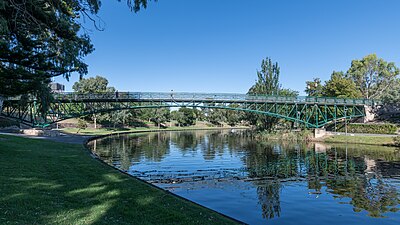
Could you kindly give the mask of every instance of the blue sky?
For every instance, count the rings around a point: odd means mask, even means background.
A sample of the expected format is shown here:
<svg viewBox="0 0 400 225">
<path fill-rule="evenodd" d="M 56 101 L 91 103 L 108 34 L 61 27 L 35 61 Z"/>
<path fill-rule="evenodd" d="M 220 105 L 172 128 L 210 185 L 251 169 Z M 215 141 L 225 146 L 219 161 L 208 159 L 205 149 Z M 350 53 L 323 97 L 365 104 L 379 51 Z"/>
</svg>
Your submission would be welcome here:
<svg viewBox="0 0 400 225">
<path fill-rule="evenodd" d="M 96 31 L 88 21 L 85 26 L 93 30 L 90 34 L 96 50 L 84 60 L 89 64 L 89 73 L 86 77 L 99 75 L 107 77 L 111 85 L 122 91 L 147 91 L 160 92 L 169 91 L 245 93 L 254 82 L 262 60 L 268 56 L 279 63 L 281 70 L 281 82 L 283 87 L 294 89 L 304 95 L 305 81 L 317 76 L 326 81 L 333 71 L 348 70 L 352 59 L 359 59 L 368 54 L 375 53 L 380 57 L 400 65 L 400 0 L 394 0 L 273 0 L 160 0 L 150 3 L 147 9 L 136 14 L 129 11 L 124 0 L 103 0 L 99 16 L 105 23 L 105 31 Z M 75 73 L 69 82 L 57 77 L 56 81 L 65 83 L 68 92 L 78 77 Z"/>
</svg>

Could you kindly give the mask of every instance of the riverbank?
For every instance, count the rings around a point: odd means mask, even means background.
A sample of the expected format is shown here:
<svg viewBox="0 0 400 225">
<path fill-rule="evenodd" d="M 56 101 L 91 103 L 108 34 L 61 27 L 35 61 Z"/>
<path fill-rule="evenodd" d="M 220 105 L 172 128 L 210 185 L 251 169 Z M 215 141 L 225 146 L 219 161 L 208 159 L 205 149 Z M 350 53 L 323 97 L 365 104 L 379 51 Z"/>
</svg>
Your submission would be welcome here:
<svg viewBox="0 0 400 225">
<path fill-rule="evenodd" d="M 97 128 L 99 129 L 90 128 L 83 130 L 82 130 L 78 133 L 77 134 L 78 128 L 68 128 L 60 129 L 59 131 L 63 133 L 77 135 L 95 136 L 104 135 L 118 134 L 131 133 L 150 132 L 167 131 L 183 131 L 188 130 L 186 131 L 195 130 L 212 130 L 235 129 L 248 129 L 248 127 L 243 126 L 241 127 L 171 127 L 159 129 L 155 128 L 142 128 L 144 127 L 136 128 L 118 128 L 114 129 L 104 128 Z"/>
<path fill-rule="evenodd" d="M 334 143 L 340 143 L 361 144 L 374 145 L 387 146 L 395 146 L 394 136 L 390 136 L 380 135 L 374 136 L 370 134 L 364 136 L 359 134 L 360 135 L 329 135 L 319 139 L 314 140 L 317 142 Z"/>
<path fill-rule="evenodd" d="M 3 213 L 0 219 L 1 224 L 13 223 L 18 224 L 231 224 L 235 222 L 215 212 L 175 196 L 115 170 L 91 158 L 86 149 L 80 144 L 71 144 L 6 135 L 0 135 L 0 167 L 3 171 L 0 175 L 0 209 Z"/>
<path fill-rule="evenodd" d="M 324 137 L 318 138 L 314 138 L 312 132 L 309 130 L 303 130 L 301 131 L 289 131 L 269 133 L 270 132 L 264 132 L 256 133 L 255 136 L 256 139 L 262 141 L 267 141 L 271 140 L 275 141 L 278 140 L 282 140 L 292 142 L 310 142 L 333 143 L 338 143 L 361 144 L 371 145 L 388 146 L 400 146 L 400 137 L 396 135 L 374 134 L 350 134 L 346 135 L 341 133 L 328 133 Z"/>
</svg>

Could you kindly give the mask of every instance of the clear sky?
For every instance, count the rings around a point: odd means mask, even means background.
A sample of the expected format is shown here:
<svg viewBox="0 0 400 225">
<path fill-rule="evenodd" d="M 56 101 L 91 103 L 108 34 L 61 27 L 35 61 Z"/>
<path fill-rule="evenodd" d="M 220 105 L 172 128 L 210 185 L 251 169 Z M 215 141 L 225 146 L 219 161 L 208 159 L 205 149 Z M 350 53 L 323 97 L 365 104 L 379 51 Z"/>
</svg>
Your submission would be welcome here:
<svg viewBox="0 0 400 225">
<path fill-rule="evenodd" d="M 169 91 L 245 93 L 254 82 L 262 60 L 268 56 L 279 63 L 281 70 L 281 82 L 285 88 L 290 88 L 304 93 L 305 81 L 317 76 L 326 81 L 333 71 L 347 71 L 352 59 L 359 59 L 368 54 L 375 53 L 382 58 L 400 65 L 400 0 L 238 0 L 160 0 L 150 3 L 148 8 L 136 14 L 129 11 L 124 0 L 103 0 L 99 16 L 105 22 L 105 31 L 96 31 L 88 21 L 85 26 L 92 29 L 90 34 L 96 50 L 86 58 L 89 68 L 89 73 L 86 77 L 99 75 L 104 76 L 110 81 L 110 85 L 121 91 L 143 91 L 162 92 Z M 79 78 L 75 73 L 69 82 L 59 78 L 55 81 L 65 83 L 67 91 L 71 91 L 71 85 Z"/>
</svg>

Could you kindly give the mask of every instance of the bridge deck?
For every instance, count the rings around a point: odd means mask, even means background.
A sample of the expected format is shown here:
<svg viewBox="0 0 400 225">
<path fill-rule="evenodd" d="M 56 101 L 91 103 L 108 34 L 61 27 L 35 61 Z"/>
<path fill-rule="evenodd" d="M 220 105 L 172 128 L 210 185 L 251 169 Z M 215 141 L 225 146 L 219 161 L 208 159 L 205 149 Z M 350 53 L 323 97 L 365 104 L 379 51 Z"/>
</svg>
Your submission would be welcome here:
<svg viewBox="0 0 400 225">
<path fill-rule="evenodd" d="M 178 92 L 180 93 L 173 92 L 167 93 L 145 92 L 108 92 L 104 93 L 82 94 L 71 92 L 67 92 L 65 93 L 60 93 L 54 94 L 55 100 L 62 103 L 67 102 L 111 102 L 115 101 L 124 102 L 150 102 L 154 101 L 171 102 L 182 102 L 227 103 L 267 103 L 306 104 L 337 105 L 355 105 L 359 106 L 364 105 L 368 105 L 373 106 L 379 103 L 375 101 L 366 99 L 354 99 L 346 98 L 348 99 L 327 97 L 313 97 L 299 96 L 295 97 L 281 96 L 255 95 L 222 93 L 186 93 Z M 18 98 L 8 99 L 9 100 L 19 100 Z"/>
</svg>

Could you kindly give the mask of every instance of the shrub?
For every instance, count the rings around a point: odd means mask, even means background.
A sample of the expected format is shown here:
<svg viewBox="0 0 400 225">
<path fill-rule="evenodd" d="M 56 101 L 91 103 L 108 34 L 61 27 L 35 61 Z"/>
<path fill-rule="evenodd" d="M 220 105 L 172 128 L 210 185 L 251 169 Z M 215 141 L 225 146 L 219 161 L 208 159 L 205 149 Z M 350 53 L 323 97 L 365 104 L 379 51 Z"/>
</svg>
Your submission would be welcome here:
<svg viewBox="0 0 400 225">
<path fill-rule="evenodd" d="M 388 123 L 380 124 L 365 124 L 351 123 L 347 125 L 347 131 L 350 133 L 365 133 L 384 134 L 396 134 L 398 129 L 396 125 Z M 345 125 L 341 124 L 339 128 L 336 130 L 339 132 L 345 132 Z"/>
</svg>

